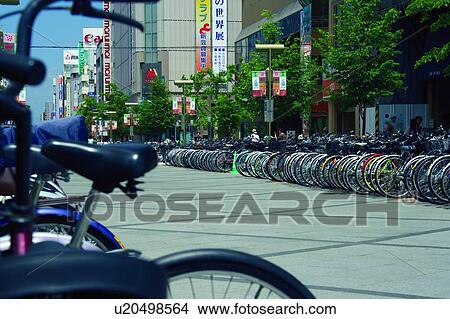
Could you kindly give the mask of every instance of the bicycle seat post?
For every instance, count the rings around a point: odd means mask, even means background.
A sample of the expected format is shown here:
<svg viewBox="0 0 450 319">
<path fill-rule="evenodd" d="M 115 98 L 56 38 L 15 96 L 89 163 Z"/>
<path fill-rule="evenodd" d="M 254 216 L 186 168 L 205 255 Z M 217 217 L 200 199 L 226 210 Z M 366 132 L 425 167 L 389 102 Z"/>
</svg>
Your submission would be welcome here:
<svg viewBox="0 0 450 319">
<path fill-rule="evenodd" d="M 81 214 L 80 220 L 78 220 L 75 229 L 74 233 L 68 246 L 77 249 L 81 248 L 84 237 L 86 235 L 96 204 L 100 194 L 97 190 L 91 189 L 87 198 Z"/>
</svg>

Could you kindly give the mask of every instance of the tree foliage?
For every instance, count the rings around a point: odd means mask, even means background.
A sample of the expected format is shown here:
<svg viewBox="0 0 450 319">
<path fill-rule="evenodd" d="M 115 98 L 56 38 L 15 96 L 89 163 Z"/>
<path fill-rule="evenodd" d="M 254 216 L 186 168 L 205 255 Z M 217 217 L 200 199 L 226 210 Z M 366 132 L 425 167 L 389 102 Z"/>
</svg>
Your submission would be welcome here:
<svg viewBox="0 0 450 319">
<path fill-rule="evenodd" d="M 450 11 L 448 10 L 450 7 L 450 0 L 413 0 L 406 10 L 407 15 L 411 16 L 416 15 L 421 15 L 424 22 L 430 22 L 430 29 L 433 33 L 441 29 L 445 29 L 450 27 Z M 444 60 L 450 56 L 450 40 L 441 47 L 437 47 L 433 48 L 428 52 L 419 60 L 416 63 L 416 68 L 433 61 L 439 62 Z M 445 70 L 446 75 L 450 77 L 450 66 L 447 66 Z"/>
<path fill-rule="evenodd" d="M 175 121 L 175 117 L 172 113 L 170 98 L 171 94 L 165 85 L 164 81 L 158 77 L 150 84 L 150 94 L 148 100 L 142 102 L 139 106 L 137 112 L 139 119 L 139 123 L 138 130 L 141 134 L 146 135 L 153 133 L 158 133 L 158 135 L 174 125 Z"/>
<path fill-rule="evenodd" d="M 390 96 L 397 90 L 403 88 L 403 75 L 398 71 L 399 63 L 395 61 L 395 57 L 400 53 L 397 48 L 397 44 L 401 36 L 401 31 L 393 31 L 393 25 L 400 13 L 395 9 L 391 9 L 382 15 L 378 11 L 380 0 L 345 0 L 338 7 L 337 21 L 334 34 L 321 30 L 321 38 L 318 43 L 326 63 L 325 72 L 331 79 L 338 83 L 340 90 L 334 93 L 335 97 L 351 103 L 355 106 L 359 106 L 363 115 L 366 106 L 375 104 L 376 98 Z"/>
<path fill-rule="evenodd" d="M 275 21 L 276 14 L 275 14 L 269 10 L 266 9 L 261 12 L 261 16 L 266 19 L 266 21 L 262 23 L 260 29 L 263 35 L 265 41 L 270 44 L 277 43 L 281 37 L 283 33 L 282 31 L 282 27 L 279 21 Z"/>
<path fill-rule="evenodd" d="M 85 97 L 76 114 L 84 116 L 87 127 L 94 123 L 94 120 L 99 120 L 108 121 L 110 120 L 118 122 L 118 129 L 113 132 L 114 139 L 123 139 L 128 133 L 128 128 L 123 121 L 124 114 L 128 113 L 128 110 L 125 104 L 129 97 L 119 90 L 118 86 L 111 82 L 110 87 L 111 88 L 110 93 L 105 95 L 105 102 L 102 98 L 99 102 L 93 97 Z M 107 112 L 117 112 L 114 114 L 107 114 Z"/>
</svg>

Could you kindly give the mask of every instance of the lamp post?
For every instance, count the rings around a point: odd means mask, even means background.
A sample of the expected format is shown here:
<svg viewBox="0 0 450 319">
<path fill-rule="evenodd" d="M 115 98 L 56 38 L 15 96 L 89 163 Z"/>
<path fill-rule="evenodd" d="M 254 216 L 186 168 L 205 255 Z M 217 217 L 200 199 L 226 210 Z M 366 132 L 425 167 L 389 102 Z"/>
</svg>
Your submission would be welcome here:
<svg viewBox="0 0 450 319">
<path fill-rule="evenodd" d="M 107 111 L 104 113 L 109 115 L 109 121 L 110 133 L 109 138 L 110 136 L 110 143 L 113 143 L 112 132 L 113 131 L 112 126 L 112 115 L 114 115 L 118 112 L 114 111 Z"/>
<path fill-rule="evenodd" d="M 181 126 L 182 124 L 183 138 L 183 146 L 186 146 L 186 98 L 184 95 L 184 89 L 186 85 L 193 85 L 195 81 L 191 80 L 178 80 L 174 82 L 175 85 L 182 88 L 183 89 L 182 102 L 182 121 Z"/>
<path fill-rule="evenodd" d="M 130 138 L 132 142 L 134 139 L 134 116 L 132 107 L 134 106 L 138 106 L 140 104 L 136 102 L 128 102 L 124 105 L 127 106 L 129 110 L 130 114 Z"/>
<path fill-rule="evenodd" d="M 257 51 L 268 51 L 269 58 L 268 81 L 268 94 L 267 92 L 268 100 L 268 108 L 269 112 L 274 112 L 272 95 L 273 94 L 272 87 L 272 79 L 273 75 L 272 64 L 272 51 L 279 51 L 284 50 L 285 46 L 282 44 L 256 44 L 255 47 Z M 271 137 L 272 136 L 271 131 L 272 118 L 268 118 L 268 133 Z"/>
</svg>

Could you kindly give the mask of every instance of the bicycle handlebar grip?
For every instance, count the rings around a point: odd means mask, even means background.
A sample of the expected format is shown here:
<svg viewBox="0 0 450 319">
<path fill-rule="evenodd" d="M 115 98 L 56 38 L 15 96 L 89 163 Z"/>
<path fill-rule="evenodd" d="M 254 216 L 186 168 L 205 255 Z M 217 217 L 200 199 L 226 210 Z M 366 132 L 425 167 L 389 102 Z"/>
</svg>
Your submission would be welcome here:
<svg viewBox="0 0 450 319">
<path fill-rule="evenodd" d="M 44 80 L 46 73 L 46 69 L 44 64 L 38 60 L 34 60 L 24 56 L 0 53 L 0 76 L 8 79 L 14 81 L 18 82 L 22 84 L 28 84 L 35 85 L 40 84 Z"/>
</svg>

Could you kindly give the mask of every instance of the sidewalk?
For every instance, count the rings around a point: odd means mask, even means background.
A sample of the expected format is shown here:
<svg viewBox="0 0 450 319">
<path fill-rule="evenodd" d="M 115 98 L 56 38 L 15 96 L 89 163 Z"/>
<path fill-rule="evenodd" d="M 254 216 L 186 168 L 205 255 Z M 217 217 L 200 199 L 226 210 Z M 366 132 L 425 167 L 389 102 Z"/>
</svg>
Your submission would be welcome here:
<svg viewBox="0 0 450 319">
<path fill-rule="evenodd" d="M 389 207 L 398 207 L 398 226 L 386 226 L 387 221 L 395 224 L 396 218 L 392 213 L 388 219 L 386 213 L 368 213 L 368 226 L 355 226 L 356 222 L 364 222 L 364 217 L 355 218 L 356 212 L 382 210 L 387 201 L 379 197 L 361 198 L 351 195 L 244 177 L 238 175 L 211 173 L 161 165 L 144 178 L 144 194 L 158 194 L 166 201 L 168 194 L 186 193 L 179 198 L 186 200 L 195 195 L 197 199 L 187 201 L 195 208 L 199 207 L 198 194 L 211 198 L 211 193 L 225 192 L 225 198 L 211 203 L 224 205 L 218 214 L 205 214 L 205 210 L 200 209 L 200 221 L 189 221 L 189 212 L 172 212 L 168 208 L 161 210 L 164 221 L 174 215 L 183 215 L 182 222 L 175 223 L 159 222 L 146 222 L 136 216 L 133 202 L 124 203 L 122 215 L 118 203 L 114 204 L 112 217 L 105 222 L 127 247 L 141 250 L 145 257 L 152 258 L 181 250 L 197 248 L 224 248 L 240 250 L 264 257 L 289 271 L 302 281 L 320 298 L 450 298 L 450 210 L 423 203 L 406 204 L 398 201 L 389 201 Z M 71 183 L 62 186 L 70 194 L 86 193 L 90 184 L 80 177 L 74 176 Z M 280 217 L 278 224 L 267 224 L 269 208 L 282 208 L 303 224 L 296 224 L 291 217 Z M 155 203 L 146 202 L 140 207 L 143 216 L 154 215 L 158 207 Z M 270 200 L 273 192 L 289 192 L 289 200 Z M 244 203 L 252 207 L 253 216 L 249 217 L 250 211 L 245 209 L 240 216 L 235 216 L 240 210 L 238 205 Z M 105 204 L 99 203 L 98 210 L 105 209 Z M 338 226 L 350 219 L 350 224 Z M 305 209 L 293 209 L 299 205 Z M 256 215 L 259 207 L 262 215 Z"/>
</svg>

